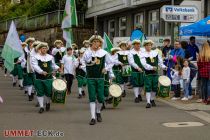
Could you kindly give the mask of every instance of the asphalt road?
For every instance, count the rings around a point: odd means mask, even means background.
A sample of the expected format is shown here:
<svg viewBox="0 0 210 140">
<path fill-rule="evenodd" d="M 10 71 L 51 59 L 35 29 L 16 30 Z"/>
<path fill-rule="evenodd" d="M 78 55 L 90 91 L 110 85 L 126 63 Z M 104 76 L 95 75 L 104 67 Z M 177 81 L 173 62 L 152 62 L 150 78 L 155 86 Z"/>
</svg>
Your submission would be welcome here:
<svg viewBox="0 0 210 140">
<path fill-rule="evenodd" d="M 107 109 L 102 112 L 103 122 L 101 123 L 97 123 L 94 127 L 88 124 L 90 120 L 89 106 L 87 98 L 77 99 L 77 91 L 76 80 L 74 83 L 72 95 L 67 97 L 67 103 L 63 105 L 52 104 L 50 112 L 45 112 L 42 114 L 38 114 L 38 108 L 35 107 L 35 101 L 29 102 L 27 96 L 17 87 L 13 88 L 9 77 L 5 78 L 0 71 L 0 95 L 4 98 L 4 103 L 0 105 L 0 140 L 16 139 L 21 140 L 40 139 L 49 140 L 53 139 L 60 140 L 138 140 L 136 139 L 145 140 L 189 140 L 187 139 L 196 140 L 210 140 L 210 125 L 206 122 L 194 117 L 182 110 L 179 110 L 163 103 L 157 101 L 157 107 L 149 109 L 145 109 L 145 100 L 139 104 L 135 104 L 133 100 L 133 95 L 131 92 L 124 98 L 119 107 L 114 109 L 108 104 Z M 60 131 L 64 133 L 63 137 L 54 138 L 50 137 L 41 137 L 34 136 L 30 138 L 5 138 L 3 135 L 4 130 L 24 130 L 22 129 L 31 130 L 49 130 Z M 162 125 L 162 123 L 169 122 L 184 122 L 187 121 L 192 121 L 204 123 L 204 126 L 196 127 L 174 128 L 169 128 Z"/>
</svg>

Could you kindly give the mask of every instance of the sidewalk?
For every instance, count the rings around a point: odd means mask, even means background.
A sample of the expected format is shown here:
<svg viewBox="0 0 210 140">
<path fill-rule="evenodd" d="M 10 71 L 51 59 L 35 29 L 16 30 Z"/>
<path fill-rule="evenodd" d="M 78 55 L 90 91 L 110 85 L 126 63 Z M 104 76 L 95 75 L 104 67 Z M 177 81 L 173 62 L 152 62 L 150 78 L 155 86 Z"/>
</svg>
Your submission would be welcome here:
<svg viewBox="0 0 210 140">
<path fill-rule="evenodd" d="M 206 105 L 202 103 L 198 103 L 196 102 L 197 98 L 196 97 L 188 101 L 184 101 L 178 100 L 174 101 L 170 99 L 172 98 L 162 98 L 158 97 L 157 100 L 165 103 L 172 106 L 182 110 L 191 111 L 197 110 L 202 111 L 204 111 L 210 114 L 210 105 Z"/>
</svg>

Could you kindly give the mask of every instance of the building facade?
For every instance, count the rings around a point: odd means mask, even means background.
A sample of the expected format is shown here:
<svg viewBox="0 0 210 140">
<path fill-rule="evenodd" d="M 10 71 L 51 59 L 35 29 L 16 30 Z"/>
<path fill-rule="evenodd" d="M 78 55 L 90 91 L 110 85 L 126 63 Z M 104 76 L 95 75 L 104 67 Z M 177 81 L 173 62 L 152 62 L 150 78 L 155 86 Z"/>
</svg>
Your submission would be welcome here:
<svg viewBox="0 0 210 140">
<path fill-rule="evenodd" d="M 205 16 L 206 16 L 210 15 L 210 0 L 204 0 L 204 4 L 205 12 Z"/>
<path fill-rule="evenodd" d="M 164 36 L 171 35 L 171 23 L 163 21 L 164 20 L 160 18 L 160 10 L 163 5 L 171 5 L 171 0 L 102 0 L 104 1 L 98 0 L 88 0 L 88 10 L 86 14 L 86 18 L 93 18 L 97 16 L 97 29 L 100 35 L 104 33 L 102 32 L 106 32 L 111 38 L 116 37 L 121 37 L 130 36 L 132 30 L 136 28 L 136 27 L 140 27 L 147 36 Z M 180 5 L 183 1 L 184 0 L 175 0 L 175 5 Z M 193 1 L 201 1 L 199 0 L 190 0 Z"/>
</svg>

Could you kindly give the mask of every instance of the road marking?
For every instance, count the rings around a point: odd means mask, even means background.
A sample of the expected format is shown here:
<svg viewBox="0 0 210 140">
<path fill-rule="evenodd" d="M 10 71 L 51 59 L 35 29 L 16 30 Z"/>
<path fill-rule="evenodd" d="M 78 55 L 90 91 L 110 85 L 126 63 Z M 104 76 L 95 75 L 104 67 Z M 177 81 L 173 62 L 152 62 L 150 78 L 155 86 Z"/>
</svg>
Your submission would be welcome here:
<svg viewBox="0 0 210 140">
<path fill-rule="evenodd" d="M 192 115 L 201 119 L 202 120 L 206 121 L 206 122 L 210 123 L 210 114 L 207 113 L 203 111 L 185 111 L 188 113 Z"/>
<path fill-rule="evenodd" d="M 162 125 L 166 127 L 178 128 L 179 127 L 193 127 L 200 126 L 204 126 L 204 124 L 199 122 L 171 122 L 169 123 L 163 123 Z"/>
</svg>

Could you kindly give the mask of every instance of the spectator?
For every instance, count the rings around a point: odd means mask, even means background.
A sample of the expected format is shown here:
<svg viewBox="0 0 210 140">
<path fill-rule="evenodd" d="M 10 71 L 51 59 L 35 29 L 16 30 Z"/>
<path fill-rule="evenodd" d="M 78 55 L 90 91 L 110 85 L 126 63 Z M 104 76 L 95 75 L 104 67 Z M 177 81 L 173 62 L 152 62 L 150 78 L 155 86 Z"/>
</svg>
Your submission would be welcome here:
<svg viewBox="0 0 210 140">
<path fill-rule="evenodd" d="M 190 37 L 190 41 L 187 47 L 187 50 L 190 52 L 191 56 L 190 60 L 195 61 L 196 61 L 196 53 L 199 53 L 199 49 L 197 45 L 195 43 L 195 38 L 196 37 L 192 36 Z"/>
<path fill-rule="evenodd" d="M 203 102 L 206 104 L 209 104 L 210 103 L 209 99 L 210 95 L 210 89 L 208 89 L 210 84 L 210 47 L 208 43 L 206 42 L 205 42 L 202 47 L 201 52 L 199 54 L 197 63 L 198 67 L 198 71 L 200 75 L 201 79 L 201 90 Z"/>
<path fill-rule="evenodd" d="M 183 64 L 184 66 L 182 70 L 183 85 L 184 93 L 184 97 L 180 100 L 184 101 L 187 101 L 189 96 L 189 89 L 190 75 L 190 71 L 189 64 L 188 60 L 185 59 Z"/>
<path fill-rule="evenodd" d="M 182 50 L 180 41 L 176 40 L 174 43 L 174 48 L 171 52 L 170 54 L 170 58 L 175 62 L 178 60 L 175 58 L 179 57 L 183 59 L 185 58 L 185 53 L 183 49 Z"/>
<path fill-rule="evenodd" d="M 177 66 L 176 64 L 175 69 L 171 69 L 172 71 L 171 70 L 172 83 L 172 87 L 174 91 L 174 97 L 170 100 L 175 100 L 180 99 L 181 90 L 180 83 L 182 72 L 182 67 L 178 65 Z"/>
<path fill-rule="evenodd" d="M 170 55 L 168 53 L 172 50 L 173 50 L 174 47 L 171 45 L 170 44 L 170 39 L 164 39 L 163 44 L 162 55 L 163 53 L 163 58 L 167 58 L 167 55 Z"/>
<path fill-rule="evenodd" d="M 188 42 L 186 41 L 181 41 L 181 46 L 185 53 L 185 59 L 191 60 L 192 58 L 191 59 L 191 54 L 187 48 L 188 46 Z"/>
</svg>

